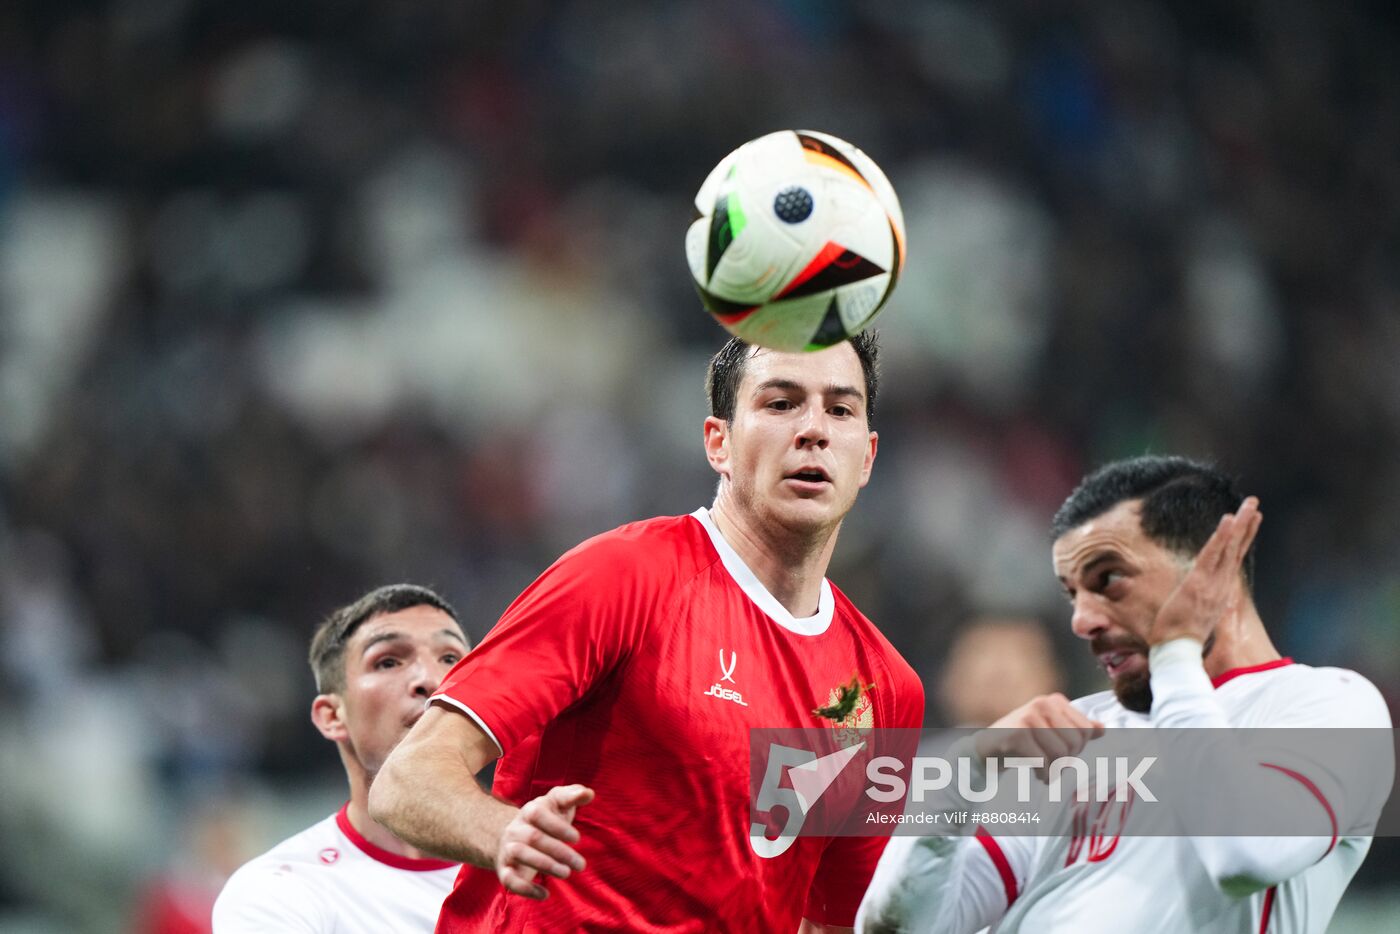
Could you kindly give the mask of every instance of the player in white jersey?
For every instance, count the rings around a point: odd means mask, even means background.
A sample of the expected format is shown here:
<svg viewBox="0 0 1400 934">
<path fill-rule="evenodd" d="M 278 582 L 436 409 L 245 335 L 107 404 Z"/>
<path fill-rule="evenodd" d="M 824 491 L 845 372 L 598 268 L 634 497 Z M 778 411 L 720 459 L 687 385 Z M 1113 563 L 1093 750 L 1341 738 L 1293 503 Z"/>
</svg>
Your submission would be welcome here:
<svg viewBox="0 0 1400 934">
<path fill-rule="evenodd" d="M 1255 498 L 1241 499 L 1228 477 L 1209 467 L 1179 458 L 1147 457 L 1111 464 L 1086 478 L 1058 511 L 1053 527 L 1055 571 L 1073 606 L 1072 626 L 1110 675 L 1112 690 L 1070 702 L 1058 694 L 1035 699 L 993 725 L 1021 729 L 979 733 L 973 746 L 980 757 L 1073 755 L 1108 728 L 1390 728 L 1389 713 L 1376 687 L 1353 671 L 1297 665 L 1274 649 L 1251 598 L 1252 543 L 1261 519 Z M 887 848 L 860 910 L 856 930 L 868 932 L 974 932 L 990 925 L 995 932 L 1231 932 L 1322 932 L 1364 855 L 1394 774 L 1388 750 L 1373 767 L 1342 782 L 1324 755 L 1288 750 L 1286 757 L 1233 744 L 1231 732 L 1191 732 L 1190 754 L 1208 792 L 1200 798 L 1222 815 L 1254 817 L 1253 827 L 1274 827 L 1282 814 L 1320 828 L 1313 836 L 1148 836 L 1133 832 L 1143 812 L 1108 808 L 1094 832 L 1033 837 L 977 830 L 974 836 L 895 837 Z"/>
<path fill-rule="evenodd" d="M 310 660 L 319 692 L 312 705 L 312 721 L 323 736 L 336 743 L 349 781 L 350 799 L 339 811 L 245 864 L 230 878 L 213 908 L 214 934 L 383 934 L 387 932 L 431 932 L 460 865 L 432 858 L 405 843 L 369 818 L 366 805 L 369 787 L 387 755 L 423 713 L 427 701 L 446 673 L 470 648 L 451 606 L 432 591 L 411 585 L 394 585 L 378 589 L 331 614 L 318 628 L 311 645 Z"/>
</svg>

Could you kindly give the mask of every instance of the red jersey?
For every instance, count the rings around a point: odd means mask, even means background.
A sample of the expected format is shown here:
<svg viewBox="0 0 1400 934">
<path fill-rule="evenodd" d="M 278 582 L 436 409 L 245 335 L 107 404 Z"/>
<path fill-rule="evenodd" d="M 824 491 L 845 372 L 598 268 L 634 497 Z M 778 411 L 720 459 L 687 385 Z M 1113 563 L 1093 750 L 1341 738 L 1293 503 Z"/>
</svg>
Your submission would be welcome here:
<svg viewBox="0 0 1400 934">
<path fill-rule="evenodd" d="M 465 866 L 439 918 L 438 932 L 511 931 L 796 932 L 801 919 L 850 926 L 887 839 L 879 837 L 798 837 L 786 850 L 768 858 L 751 839 L 749 729 L 823 726 L 812 713 L 854 676 L 874 686 L 854 712 L 861 727 L 921 727 L 924 702 L 922 685 L 909 665 L 843 594 L 824 580 L 817 615 L 794 619 L 745 566 L 702 508 L 690 516 L 658 518 L 621 527 L 585 542 L 560 558 L 510 606 L 493 630 L 445 679 L 434 698 L 473 717 L 504 751 L 495 774 L 495 793 L 519 805 L 557 785 L 580 783 L 595 789 L 597 798 L 575 814 L 587 870 L 565 880 L 538 878 L 551 893 L 542 903 L 506 893 L 493 871 Z"/>
</svg>

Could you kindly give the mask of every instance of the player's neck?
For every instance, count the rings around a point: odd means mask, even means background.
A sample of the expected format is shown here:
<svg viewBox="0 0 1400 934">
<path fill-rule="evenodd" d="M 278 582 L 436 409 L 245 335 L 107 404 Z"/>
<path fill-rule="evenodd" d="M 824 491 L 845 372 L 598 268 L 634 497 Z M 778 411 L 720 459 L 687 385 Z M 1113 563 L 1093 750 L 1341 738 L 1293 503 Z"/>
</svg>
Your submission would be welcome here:
<svg viewBox="0 0 1400 934">
<path fill-rule="evenodd" d="M 710 515 L 721 535 L 774 598 L 794 617 L 805 618 L 818 612 L 822 584 L 836 541 L 836 527 L 818 536 L 774 534 L 772 530 L 760 531 L 754 517 L 737 509 L 721 495 L 710 509 Z"/>
<path fill-rule="evenodd" d="M 1271 641 L 1259 616 L 1253 607 L 1248 605 L 1239 611 L 1239 619 L 1218 627 L 1215 641 L 1210 651 L 1203 660 L 1205 671 L 1213 679 L 1233 670 L 1258 665 L 1277 660 L 1282 657 Z"/>
</svg>

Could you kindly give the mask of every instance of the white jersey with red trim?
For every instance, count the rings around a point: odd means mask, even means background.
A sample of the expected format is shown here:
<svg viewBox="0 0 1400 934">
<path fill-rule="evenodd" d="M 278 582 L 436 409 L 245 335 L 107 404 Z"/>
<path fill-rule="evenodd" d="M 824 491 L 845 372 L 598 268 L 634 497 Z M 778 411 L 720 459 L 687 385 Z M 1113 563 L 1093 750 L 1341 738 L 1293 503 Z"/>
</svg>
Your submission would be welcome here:
<svg viewBox="0 0 1400 934">
<path fill-rule="evenodd" d="M 1216 791 L 1231 801 L 1286 802 L 1289 808 L 1321 810 L 1333 831 L 1329 837 L 1182 837 L 1130 835 L 1097 838 L 996 836 L 979 827 L 975 837 L 893 837 L 860 910 L 857 931 L 973 933 L 985 927 L 1000 932 L 1199 932 L 1203 934 L 1244 934 L 1324 931 L 1344 891 L 1370 847 L 1371 837 L 1347 832 L 1348 828 L 1372 826 L 1390 791 L 1391 771 L 1379 767 L 1371 787 L 1342 791 L 1325 761 L 1311 762 L 1294 754 L 1288 761 L 1200 765 L 1223 783 Z M 1211 682 L 1199 662 L 1199 643 L 1194 643 L 1195 659 L 1180 651 L 1154 655 L 1152 664 L 1153 708 L 1150 716 L 1125 709 L 1110 691 L 1079 698 L 1074 706 L 1110 728 L 1195 727 L 1327 727 L 1390 728 L 1389 711 L 1375 686 L 1353 671 L 1294 664 L 1288 659 L 1228 672 Z M 1228 788 L 1230 774 L 1241 779 Z"/>
<path fill-rule="evenodd" d="M 433 932 L 443 900 L 452 887 L 460 865 L 453 862 L 402 857 L 372 844 L 355 830 L 344 809 L 288 839 L 240 867 L 229 879 L 212 909 L 214 934 L 384 934 L 388 932 Z"/>
</svg>

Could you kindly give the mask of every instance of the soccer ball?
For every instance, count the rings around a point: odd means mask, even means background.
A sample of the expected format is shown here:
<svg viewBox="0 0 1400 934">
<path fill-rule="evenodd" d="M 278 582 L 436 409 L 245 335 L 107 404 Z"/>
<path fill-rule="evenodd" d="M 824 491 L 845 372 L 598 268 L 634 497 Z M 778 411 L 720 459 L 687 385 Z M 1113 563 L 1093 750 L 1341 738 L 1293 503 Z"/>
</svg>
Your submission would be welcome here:
<svg viewBox="0 0 1400 934">
<path fill-rule="evenodd" d="M 694 282 L 705 308 L 730 332 L 748 342 L 780 351 L 818 350 L 854 336 L 870 324 L 892 292 L 905 258 L 905 227 L 895 191 L 880 168 L 860 149 L 832 135 L 804 130 L 773 132 L 745 143 L 721 160 L 706 178 L 695 198 L 697 214 L 686 234 L 686 254 Z"/>
</svg>

